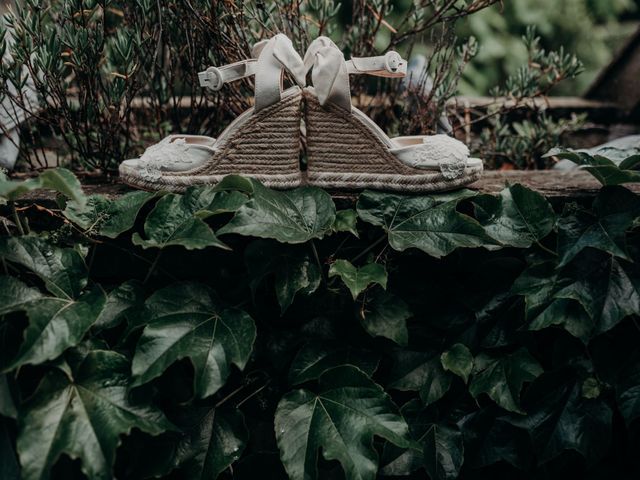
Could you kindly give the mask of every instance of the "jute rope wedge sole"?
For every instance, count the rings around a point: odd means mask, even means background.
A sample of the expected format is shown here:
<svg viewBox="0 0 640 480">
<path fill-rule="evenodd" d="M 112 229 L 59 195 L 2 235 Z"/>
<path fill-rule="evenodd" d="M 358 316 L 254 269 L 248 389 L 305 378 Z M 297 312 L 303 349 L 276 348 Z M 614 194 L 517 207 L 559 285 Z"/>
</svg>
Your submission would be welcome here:
<svg viewBox="0 0 640 480">
<path fill-rule="evenodd" d="M 286 36 L 280 34 L 267 41 L 261 42 L 254 47 L 253 54 L 255 58 L 218 68 L 212 67 L 199 75 L 201 85 L 218 91 L 225 83 L 255 75 L 255 105 L 235 119 L 218 138 L 186 135 L 174 135 L 149 148 L 141 158 L 123 162 L 120 166 L 120 175 L 123 182 L 135 187 L 147 190 L 164 190 L 180 192 L 193 185 L 216 185 L 227 175 L 235 174 L 253 177 L 269 187 L 284 189 L 296 187 L 304 183 L 300 165 L 300 133 L 302 90 L 298 85 L 283 91 L 282 87 L 284 70 L 289 71 L 299 85 L 305 85 L 303 62 Z"/>
<path fill-rule="evenodd" d="M 476 159 L 467 162 L 461 175 L 456 178 L 447 178 L 442 172 L 413 168 L 400 161 L 371 129 L 356 116 L 330 103 L 321 106 L 316 95 L 311 89 L 305 89 L 305 119 L 307 135 L 307 175 L 309 183 L 326 188 L 357 190 L 368 188 L 381 190 L 419 192 L 445 191 L 462 187 L 479 179 L 483 171 L 482 162 Z"/>
<path fill-rule="evenodd" d="M 300 126 L 302 94 L 299 87 L 294 87 L 283 94 L 283 100 L 256 113 L 250 111 L 244 112 L 248 119 L 242 126 L 228 135 L 221 135 L 222 141 L 216 142 L 216 150 L 206 164 L 196 169 L 184 172 L 159 172 L 130 167 L 125 161 L 120 167 L 120 178 L 126 184 L 145 190 L 167 190 L 181 192 L 193 185 L 216 185 L 227 175 L 235 174 L 253 177 L 270 188 L 283 189 L 294 188 L 304 183 L 299 164 Z M 194 148 L 187 144 L 184 148 Z"/>
<path fill-rule="evenodd" d="M 304 89 L 307 156 L 307 177 L 310 184 L 327 188 L 355 190 L 368 189 L 415 192 L 429 192 L 450 190 L 462 187 L 479 179 L 483 171 L 482 160 L 469 158 L 468 148 L 459 141 L 444 135 L 389 138 L 377 125 L 362 112 L 351 105 L 349 74 L 366 74 L 396 78 L 406 75 L 406 63 L 395 51 L 379 57 L 356 58 L 346 61 L 337 46 L 326 37 L 320 37 L 310 45 L 304 59 L 307 70 L 313 69 L 312 74 L 313 86 Z"/>
</svg>

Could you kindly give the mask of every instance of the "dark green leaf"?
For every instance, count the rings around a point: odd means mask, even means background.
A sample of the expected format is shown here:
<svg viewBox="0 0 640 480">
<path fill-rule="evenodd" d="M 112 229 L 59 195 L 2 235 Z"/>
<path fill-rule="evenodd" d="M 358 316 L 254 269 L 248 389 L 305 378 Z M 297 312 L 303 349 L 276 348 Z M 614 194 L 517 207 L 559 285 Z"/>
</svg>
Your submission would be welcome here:
<svg viewBox="0 0 640 480">
<path fill-rule="evenodd" d="M 232 220 L 218 231 L 219 235 L 233 233 L 246 236 L 274 239 L 282 243 L 304 243 L 312 239 L 321 238 L 330 231 L 334 223 L 336 216 L 335 206 L 329 194 L 320 189 L 313 187 L 306 187 L 284 192 L 272 191 L 253 180 L 254 193 L 250 200 L 239 209 Z"/>
<path fill-rule="evenodd" d="M 357 212 L 354 210 L 348 209 L 350 210 L 341 210 L 336 212 L 336 217 L 332 229 L 335 232 L 348 232 L 352 234 L 356 237 L 360 237 L 357 230 Z"/>
<path fill-rule="evenodd" d="M 130 310 L 141 307 L 144 302 L 144 291 L 142 285 L 137 280 L 131 280 L 117 287 L 108 294 L 106 302 L 102 311 L 93 326 L 99 330 L 112 328 L 118 325 L 123 316 Z"/>
<path fill-rule="evenodd" d="M 0 315 L 23 310 L 27 304 L 34 300 L 41 298 L 42 294 L 37 289 L 29 287 L 15 278 L 7 276 L 0 276 Z"/>
<path fill-rule="evenodd" d="M 86 207 L 82 208 L 77 202 L 69 202 L 63 213 L 68 219 L 89 232 L 89 234 L 93 233 L 112 239 L 129 230 L 134 226 L 138 214 L 144 205 L 158 196 L 158 194 L 140 191 L 134 191 L 126 194 L 114 200 L 98 195 L 88 196 Z"/>
<path fill-rule="evenodd" d="M 249 245 L 245 252 L 245 262 L 251 278 L 250 287 L 254 293 L 257 286 L 270 276 L 274 276 L 274 285 L 277 299 L 283 313 L 290 307 L 297 293 L 309 295 L 318 289 L 321 281 L 321 274 L 320 269 L 307 249 L 281 245 L 273 242 L 258 240 Z"/>
<path fill-rule="evenodd" d="M 341 465 L 347 478 L 366 480 L 375 480 L 378 468 L 376 451 L 372 447 L 373 436 L 377 435 L 400 447 L 408 448 L 411 444 L 407 425 L 388 395 L 364 373 L 352 366 L 344 366 L 327 371 L 320 377 L 318 394 L 305 390 L 298 390 L 288 393 L 278 404 L 275 421 L 276 436 L 282 461 L 291 480 L 305 479 L 314 480 L 318 478 L 316 463 L 319 449 L 326 460 L 337 460 Z"/>
<path fill-rule="evenodd" d="M 8 422 L 4 419 L 0 418 L 0 477 L 4 480 L 20 480 L 21 476 L 17 457 L 14 446 L 13 440 L 7 425 Z"/>
<path fill-rule="evenodd" d="M 331 266 L 329 272 L 329 277 L 339 276 L 350 291 L 354 300 L 371 284 L 377 284 L 386 289 L 387 283 L 387 273 L 384 266 L 376 263 L 371 263 L 361 267 L 355 267 L 348 260 L 337 259 Z"/>
<path fill-rule="evenodd" d="M 0 416 L 10 417 L 8 418 L 16 419 L 18 414 L 13 398 L 12 394 L 10 390 L 6 375 L 0 373 Z M 2 422 L 1 418 L 0 422 Z"/>
<path fill-rule="evenodd" d="M 175 460 L 176 465 L 180 467 L 180 473 L 190 480 L 214 480 L 240 457 L 250 436 L 245 426 L 243 415 L 239 410 L 235 409 L 215 408 L 217 409 L 194 409 L 191 415 L 193 417 L 188 425 L 179 424 L 187 434 L 178 445 Z"/>
<path fill-rule="evenodd" d="M 442 354 L 440 358 L 441 364 L 445 371 L 449 371 L 462 378 L 466 384 L 473 369 L 474 363 L 472 354 L 465 345 L 459 343 L 454 345 L 447 351 Z"/>
<path fill-rule="evenodd" d="M 54 296 L 71 299 L 78 296 L 87 283 L 87 273 L 84 260 L 76 250 L 59 248 L 50 244 L 46 239 L 33 236 L 25 236 L 23 237 L 8 237 L 0 238 L 0 257 L 24 267 L 32 271 L 45 282 L 46 287 Z"/>
<path fill-rule="evenodd" d="M 458 477 L 464 458 L 464 446 L 461 432 L 457 428 L 444 425 L 432 424 L 428 430 L 424 439 L 425 443 L 424 448 L 424 462 L 426 470 L 432 480 L 447 480 L 459 478 Z"/>
<path fill-rule="evenodd" d="M 572 161 L 586 170 L 594 176 L 602 185 L 616 185 L 627 183 L 640 182 L 640 172 L 633 170 L 638 164 L 640 158 L 637 154 L 626 159 L 619 164 L 611 160 L 605 152 L 598 154 L 586 151 L 556 148 L 551 150 L 545 157 L 554 156 Z"/>
<path fill-rule="evenodd" d="M 226 249 L 229 248 L 218 239 L 211 228 L 202 219 L 214 214 L 234 211 L 247 200 L 242 193 L 219 191 L 212 187 L 191 187 L 183 195 L 169 194 L 160 199 L 145 221 L 144 228 L 146 239 L 135 233 L 132 238 L 133 243 L 144 248 L 163 248 L 174 245 L 181 246 L 189 250 L 206 248 L 211 246 Z"/>
<path fill-rule="evenodd" d="M 476 398 L 481 394 L 485 393 L 504 409 L 518 413 L 524 413 L 520 407 L 520 393 L 525 382 L 531 382 L 544 372 L 539 364 L 529 353 L 526 349 L 522 348 L 512 354 L 496 358 L 483 354 L 476 357 L 473 377 L 468 391 Z"/>
<path fill-rule="evenodd" d="M 558 252 L 560 256 L 560 266 L 565 265 L 575 258 L 582 250 L 589 247 L 602 250 L 620 258 L 629 259 L 626 243 L 626 232 L 631 226 L 634 220 L 640 213 L 640 197 L 622 187 L 612 187 L 601 190 L 593 204 L 592 212 L 576 206 L 568 206 L 558 222 Z"/>
<path fill-rule="evenodd" d="M 212 395 L 222 387 L 231 370 L 231 365 L 235 364 L 238 368 L 243 369 L 247 362 L 251 353 L 257 330 L 253 321 L 244 311 L 223 308 L 211 290 L 201 284 L 185 283 L 175 285 L 159 290 L 148 299 L 145 306 L 148 317 L 148 324 L 138 342 L 133 360 L 132 371 L 134 378 L 133 386 L 141 385 L 159 376 L 171 365 L 178 360 L 189 357 L 195 369 L 194 388 L 196 397 L 203 398 Z"/>
<path fill-rule="evenodd" d="M 64 298 L 46 297 L 34 300 L 18 308 L 27 312 L 29 323 L 24 334 L 24 340 L 20 347 L 16 356 L 4 370 L 10 370 L 26 364 L 39 364 L 56 358 L 68 348 L 78 344 L 99 316 L 106 300 L 105 294 L 98 286 L 80 297 L 77 301 Z"/>
<path fill-rule="evenodd" d="M 489 196 L 476 197 L 473 202 L 477 204 L 476 214 L 489 236 L 502 244 L 522 248 L 527 248 L 545 238 L 553 229 L 555 222 L 555 214 L 551 206 L 542 195 L 521 185 L 517 184 L 509 186 L 503 190 L 497 198 Z"/>
<path fill-rule="evenodd" d="M 433 354 L 403 350 L 396 350 L 393 356 L 394 360 L 386 387 L 402 391 L 419 391 L 424 405 L 428 406 L 442 398 L 451 387 L 452 375 L 444 370 L 439 357 Z"/>
<path fill-rule="evenodd" d="M 627 424 L 629 425 L 640 417 L 640 355 L 636 354 L 632 360 L 621 367 L 615 387 L 616 396 L 618 407 Z"/>
<path fill-rule="evenodd" d="M 365 330 L 372 336 L 378 336 L 387 338 L 402 346 L 406 346 L 408 342 L 408 332 L 406 322 L 412 315 L 407 304 L 401 298 L 383 291 L 374 293 L 372 300 L 365 305 L 360 313 L 360 321 Z"/>
<path fill-rule="evenodd" d="M 368 375 L 372 375 L 378 366 L 379 358 L 376 354 L 368 351 L 355 349 L 351 347 L 338 344 L 330 344 L 308 343 L 298 352 L 292 363 L 289 373 L 289 381 L 292 385 L 296 385 L 317 379 L 326 371 L 342 365 L 352 365 L 357 367 Z"/>
<path fill-rule="evenodd" d="M 474 196 L 474 192 L 464 190 L 460 192 L 420 197 L 394 195 L 376 192 L 365 192 L 360 195 L 357 206 L 358 215 L 364 221 L 384 228 L 388 235 L 389 244 L 396 250 L 403 251 L 409 248 L 417 248 L 432 256 L 439 258 L 447 255 L 459 247 L 479 247 L 494 243 L 487 235 L 481 225 L 474 219 L 458 212 L 456 207 L 460 200 Z"/>
<path fill-rule="evenodd" d="M 0 178 L 0 196 L 8 200 L 15 200 L 27 193 L 34 190 L 43 189 L 49 189 L 54 190 L 64 195 L 75 202 L 81 210 L 86 204 L 86 198 L 82 190 L 81 184 L 72 172 L 63 168 L 47 169 L 37 177 L 23 181 L 11 181 Z"/>
<path fill-rule="evenodd" d="M 159 410 L 148 405 L 137 405 L 130 402 L 127 396 L 129 364 L 125 357 L 114 352 L 96 351 L 89 354 L 70 378 L 55 369 L 46 376 L 25 408 L 20 420 L 20 430 L 17 442 L 23 478 L 27 480 L 48 479 L 50 470 L 63 452 L 82 461 L 82 472 L 91 479 L 112 479 L 111 471 L 120 435 L 127 434 L 134 428 L 156 435 L 172 427 Z"/>
</svg>

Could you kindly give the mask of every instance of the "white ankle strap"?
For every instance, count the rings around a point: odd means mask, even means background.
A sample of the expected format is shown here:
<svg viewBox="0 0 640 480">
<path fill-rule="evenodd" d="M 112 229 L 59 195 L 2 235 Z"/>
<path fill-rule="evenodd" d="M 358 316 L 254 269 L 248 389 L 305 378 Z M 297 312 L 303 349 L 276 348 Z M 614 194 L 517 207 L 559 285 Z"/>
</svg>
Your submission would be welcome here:
<svg viewBox="0 0 640 480">
<path fill-rule="evenodd" d="M 252 54 L 258 58 L 245 60 L 221 67 L 210 67 L 206 71 L 198 73 L 200 85 L 216 91 L 221 89 L 224 84 L 233 81 L 255 75 L 255 112 L 276 103 L 281 99 L 284 70 L 288 71 L 294 78 L 297 84 L 304 87 L 305 79 L 305 71 L 303 61 L 293 47 L 291 40 L 282 34 L 278 34 L 270 39 L 259 42 L 252 48 Z"/>
<path fill-rule="evenodd" d="M 395 78 L 401 78 L 406 76 L 407 68 L 407 63 L 396 51 L 388 51 L 384 56 L 366 57 L 353 57 L 346 62 L 348 74 L 366 74 L 384 77 Z"/>
<path fill-rule="evenodd" d="M 256 74 L 257 59 L 248 59 L 224 66 L 220 67 L 210 67 L 205 71 L 198 73 L 199 81 L 201 87 L 205 87 L 215 91 L 220 90 L 224 84 L 254 75 Z"/>
</svg>

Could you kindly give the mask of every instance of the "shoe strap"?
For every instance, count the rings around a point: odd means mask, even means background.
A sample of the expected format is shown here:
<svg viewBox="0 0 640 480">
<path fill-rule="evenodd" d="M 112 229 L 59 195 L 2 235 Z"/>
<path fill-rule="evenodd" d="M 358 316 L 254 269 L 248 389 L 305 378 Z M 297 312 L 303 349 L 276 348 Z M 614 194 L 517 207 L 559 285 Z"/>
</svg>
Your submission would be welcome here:
<svg viewBox="0 0 640 480">
<path fill-rule="evenodd" d="M 407 62 L 397 52 L 391 51 L 382 56 L 368 57 L 353 57 L 350 61 L 345 61 L 343 53 L 332 40 L 326 37 L 319 37 L 308 47 L 304 60 L 305 68 L 307 72 L 312 69 L 312 79 L 320 104 L 324 106 L 328 100 L 348 111 L 351 111 L 351 97 L 349 79 L 349 74 L 364 74 L 392 78 L 400 78 L 406 76 Z"/>
<path fill-rule="evenodd" d="M 255 76 L 255 110 L 258 111 L 280 101 L 283 88 L 283 79 L 285 70 L 289 72 L 299 86 L 304 86 L 305 80 L 305 71 L 303 61 L 293 47 L 291 40 L 283 34 L 278 34 L 270 39 L 259 42 L 252 48 L 252 54 L 255 58 L 241 61 L 221 67 L 211 67 L 199 74 L 200 86 L 210 88 L 215 91 L 220 90 L 224 84 L 251 76 Z"/>
</svg>

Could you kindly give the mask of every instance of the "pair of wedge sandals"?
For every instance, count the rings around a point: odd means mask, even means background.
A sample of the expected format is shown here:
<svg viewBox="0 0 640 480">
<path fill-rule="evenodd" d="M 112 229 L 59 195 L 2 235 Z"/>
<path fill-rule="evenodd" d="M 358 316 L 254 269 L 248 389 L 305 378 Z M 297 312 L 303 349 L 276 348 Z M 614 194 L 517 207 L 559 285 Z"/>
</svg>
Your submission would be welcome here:
<svg viewBox="0 0 640 480">
<path fill-rule="evenodd" d="M 313 41 L 302 60 L 287 36 L 279 34 L 254 46 L 251 59 L 218 68 L 212 67 L 199 74 L 200 85 L 218 91 L 227 83 L 251 76 L 255 77 L 255 105 L 235 119 L 217 139 L 204 136 L 172 135 L 151 147 L 138 159 L 124 161 L 119 168 L 122 181 L 134 187 L 150 190 L 182 191 L 193 185 L 214 185 L 230 174 L 249 176 L 272 188 L 286 189 L 308 184 L 333 189 L 370 189 L 417 192 L 443 191 L 458 188 L 477 180 L 483 172 L 482 160 L 469 158 L 469 150 L 464 144 L 446 135 L 388 137 L 366 114 L 351 105 L 349 74 L 362 74 L 398 78 L 406 76 L 407 62 L 392 50 L 383 56 L 345 59 L 339 48 L 325 36 Z M 306 138 L 307 154 L 306 172 L 300 166 L 300 149 L 302 130 Z M 285 90 L 283 84 L 285 70 L 291 75 L 297 84 Z M 310 70 L 313 86 L 304 86 Z"/>
</svg>

